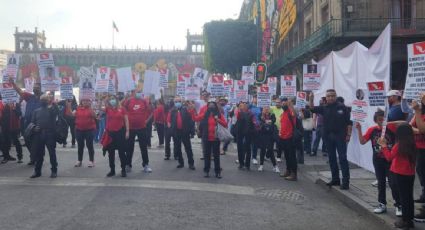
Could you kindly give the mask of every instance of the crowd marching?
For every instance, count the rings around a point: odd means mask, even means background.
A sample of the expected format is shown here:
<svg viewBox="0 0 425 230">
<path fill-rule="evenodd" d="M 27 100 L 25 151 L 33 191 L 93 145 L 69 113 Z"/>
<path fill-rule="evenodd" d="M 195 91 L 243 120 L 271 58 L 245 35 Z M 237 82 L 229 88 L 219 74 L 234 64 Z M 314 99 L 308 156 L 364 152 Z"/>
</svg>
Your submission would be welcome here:
<svg viewBox="0 0 425 230">
<path fill-rule="evenodd" d="M 294 98 L 273 97 L 271 106 L 259 108 L 255 94 L 250 101 L 242 101 L 237 104 L 231 104 L 226 97 L 212 99 L 207 91 L 202 91 L 202 100 L 186 101 L 181 97 L 153 100 L 136 90 L 127 95 L 102 95 L 99 100 L 92 101 L 85 99 L 78 102 L 74 100 L 55 101 L 53 95 L 48 92 L 42 93 L 39 84 L 35 84 L 33 93 L 24 92 L 14 84 L 14 88 L 20 96 L 22 102 L 15 104 L 0 104 L 1 149 L 3 156 L 2 164 L 15 160 L 19 163 L 23 163 L 23 150 L 19 138 L 23 136 L 29 152 L 29 165 L 34 165 L 34 172 L 31 178 L 40 177 L 46 148 L 49 154 L 52 179 L 58 176 L 58 161 L 56 155 L 56 143 L 67 146 L 68 132 L 71 136 L 71 148 L 78 146 L 75 167 L 82 167 L 85 146 L 89 154 L 88 167 L 95 167 L 94 141 L 102 144 L 103 154 L 108 154 L 110 170 L 106 177 L 115 176 L 115 151 L 118 151 L 121 168 L 121 176 L 126 177 L 131 170 L 136 138 L 139 144 L 142 160 L 143 172 L 152 173 L 149 161 L 149 150 L 151 146 L 152 126 L 156 129 L 159 141 L 158 148 L 164 148 L 164 160 L 170 160 L 172 151 L 174 159 L 178 162 L 177 168 L 184 168 L 186 156 L 188 168 L 195 171 L 195 161 L 191 143 L 191 139 L 197 136 L 201 139 L 204 164 L 204 177 L 210 177 L 211 160 L 214 160 L 214 173 L 216 178 L 222 178 L 220 155 L 226 154 L 230 142 L 236 142 L 238 156 L 235 160 L 240 170 L 251 170 L 251 164 L 258 165 L 257 171 L 265 171 L 265 158 L 269 159 L 272 165 L 272 170 L 288 181 L 297 181 L 297 165 L 303 163 L 305 154 L 312 157 L 317 155 L 320 143 L 323 154 L 328 157 L 332 178 L 328 186 L 339 186 L 343 190 L 349 189 L 350 179 L 350 171 L 347 159 L 347 145 L 353 133 L 357 134 L 361 144 L 371 143 L 378 190 L 378 198 L 379 206 L 373 211 L 378 214 L 386 212 L 386 184 L 388 179 L 396 209 L 396 215 L 403 218 L 395 224 L 401 228 L 409 228 L 414 226 L 412 220 L 425 221 L 425 93 L 419 102 L 413 101 L 411 114 L 402 113 L 401 92 L 393 90 L 387 93 L 389 105 L 388 118 L 383 110 L 376 111 L 374 117 L 375 125 L 363 132 L 361 125 L 350 121 L 350 108 L 344 105 L 344 99 L 337 96 L 336 91 L 332 89 L 327 90 L 326 97 L 321 98 L 319 105 L 314 105 L 314 93 L 309 94 L 309 105 L 304 109 L 296 109 Z M 418 199 L 413 200 L 413 188 L 416 171 L 423 190 Z M 423 203 L 424 207 L 414 216 L 414 202 Z M 286 165 L 284 172 L 280 174 L 278 163 L 284 161 Z M 12 145 L 16 148 L 17 159 L 10 155 Z M 225 134 L 233 138 L 221 138 Z M 182 144 L 186 155 L 182 154 Z M 174 145 L 171 152 L 171 139 Z M 383 136 L 382 129 L 387 128 Z"/>
</svg>

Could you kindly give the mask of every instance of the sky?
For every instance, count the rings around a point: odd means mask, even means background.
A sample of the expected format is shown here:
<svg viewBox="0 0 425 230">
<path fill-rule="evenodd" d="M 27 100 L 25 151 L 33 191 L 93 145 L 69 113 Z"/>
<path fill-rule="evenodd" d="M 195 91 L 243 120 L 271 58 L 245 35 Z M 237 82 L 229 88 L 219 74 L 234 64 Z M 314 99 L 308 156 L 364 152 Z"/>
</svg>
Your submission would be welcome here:
<svg viewBox="0 0 425 230">
<path fill-rule="evenodd" d="M 239 15 L 243 0 L 104 0 L 0 0 L 0 49 L 14 50 L 14 34 L 16 26 L 21 30 L 33 31 L 37 25 L 39 31 L 45 30 L 47 39 L 46 46 L 55 48 L 64 46 L 87 48 L 87 46 L 98 48 L 99 46 L 103 48 L 112 47 L 112 21 L 115 21 L 119 31 L 114 34 L 115 48 L 147 48 L 151 48 L 182 49 L 186 47 L 186 38 L 187 28 L 192 33 L 202 33 L 202 28 L 205 23 L 211 21 L 231 18 L 236 19 Z"/>
</svg>

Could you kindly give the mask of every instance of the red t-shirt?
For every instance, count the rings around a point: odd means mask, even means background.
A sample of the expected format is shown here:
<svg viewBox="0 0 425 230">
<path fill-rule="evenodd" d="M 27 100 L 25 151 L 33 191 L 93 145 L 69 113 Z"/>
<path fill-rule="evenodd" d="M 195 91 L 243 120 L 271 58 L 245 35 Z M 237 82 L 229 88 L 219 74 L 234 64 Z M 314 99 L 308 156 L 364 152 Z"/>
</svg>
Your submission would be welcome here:
<svg viewBox="0 0 425 230">
<path fill-rule="evenodd" d="M 153 113 L 154 118 L 154 122 L 160 124 L 164 124 L 166 120 L 165 114 L 164 111 L 164 106 L 162 105 L 158 105 L 154 111 L 154 115 Z"/>
<path fill-rule="evenodd" d="M 280 138 L 283 139 L 288 139 L 292 137 L 293 135 L 293 131 L 295 126 L 296 118 L 295 120 L 295 115 L 292 111 L 292 110 L 289 109 L 282 113 L 282 114 L 280 118 L 281 129 L 280 130 Z M 289 114 L 290 112 L 292 117 L 291 122 L 289 118 Z"/>
<path fill-rule="evenodd" d="M 151 113 L 151 109 L 148 102 L 144 99 L 141 99 L 131 98 L 124 102 L 124 106 L 128 113 L 129 124 L 129 128 L 132 130 L 138 129 L 142 129 L 146 127 L 147 120 L 149 117 Z"/>
<path fill-rule="evenodd" d="M 425 149 L 425 134 L 421 133 L 423 134 L 419 134 L 415 135 L 416 148 L 417 147 L 419 149 Z M 411 123 L 412 127 L 418 128 L 417 127 L 416 120 L 416 116 L 412 119 Z M 425 114 L 423 115 L 422 116 L 422 120 L 424 120 L 425 122 Z"/>
<path fill-rule="evenodd" d="M 106 110 L 106 130 L 111 131 L 118 131 L 123 128 L 125 127 L 125 123 L 124 118 L 127 113 L 125 109 L 123 108 L 114 108 L 108 107 Z"/>
<path fill-rule="evenodd" d="M 87 108 L 83 106 L 79 106 L 76 111 L 75 114 L 75 121 L 76 129 L 79 130 L 83 131 L 90 130 L 94 130 L 96 127 L 95 119 L 93 116 L 93 111 L 91 108 Z"/>
<path fill-rule="evenodd" d="M 367 141 L 371 141 L 373 153 L 374 155 L 381 158 L 385 158 L 385 157 L 382 152 L 382 150 L 379 144 L 378 143 L 379 138 L 382 136 L 382 129 L 379 125 L 374 125 L 369 128 L 363 136 L 363 138 Z M 395 142 L 395 134 L 397 127 L 395 124 L 388 124 L 386 129 L 385 138 L 386 139 L 388 148 L 391 150 Z"/>
<path fill-rule="evenodd" d="M 387 147 L 383 148 L 383 152 L 385 156 L 388 161 L 392 161 L 390 169 L 391 172 L 402 175 L 410 176 L 415 175 L 415 163 L 411 163 L 407 158 L 400 155 L 398 150 L 399 148 L 398 144 L 399 143 L 395 144 L 391 151 Z"/>
<path fill-rule="evenodd" d="M 211 113 L 210 116 L 208 118 L 208 141 L 215 141 L 216 139 L 216 122 L 213 115 Z M 199 122 L 203 120 L 205 116 L 206 110 L 204 110 L 204 112 L 199 114 L 197 117 L 194 112 L 195 111 L 190 112 L 193 120 L 196 122 Z M 217 121 L 218 123 L 227 128 L 227 123 L 222 114 L 220 114 L 219 118 Z"/>
</svg>

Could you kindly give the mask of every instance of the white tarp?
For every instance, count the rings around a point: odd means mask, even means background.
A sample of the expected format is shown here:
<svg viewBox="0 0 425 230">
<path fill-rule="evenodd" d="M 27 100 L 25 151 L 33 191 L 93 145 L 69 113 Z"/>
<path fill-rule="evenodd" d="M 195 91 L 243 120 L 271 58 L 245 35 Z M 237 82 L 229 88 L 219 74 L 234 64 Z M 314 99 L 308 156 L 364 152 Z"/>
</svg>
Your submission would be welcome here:
<svg viewBox="0 0 425 230">
<path fill-rule="evenodd" d="M 365 89 L 367 88 L 366 82 L 384 81 L 387 88 L 390 82 L 391 48 L 391 25 L 389 24 L 375 42 L 369 49 L 358 42 L 354 42 L 340 51 L 334 51 L 329 54 L 323 59 L 319 61 L 321 76 L 321 87 L 315 93 L 315 105 L 319 104 L 320 97 L 324 97 L 327 89 L 336 89 L 338 95 L 343 96 L 347 106 L 351 106 L 355 98 L 355 91 L 360 88 Z M 349 161 L 371 171 L 374 171 L 372 160 L 372 150 L 370 144 L 360 145 L 357 134 L 357 130 L 353 127 L 353 132 L 349 143 L 347 152 Z M 375 107 L 370 107 L 369 112 L 364 124 L 362 124 L 364 131 L 368 127 L 374 125 L 373 119 L 373 115 L 377 108 Z M 388 92 L 388 88 L 384 89 Z"/>
</svg>

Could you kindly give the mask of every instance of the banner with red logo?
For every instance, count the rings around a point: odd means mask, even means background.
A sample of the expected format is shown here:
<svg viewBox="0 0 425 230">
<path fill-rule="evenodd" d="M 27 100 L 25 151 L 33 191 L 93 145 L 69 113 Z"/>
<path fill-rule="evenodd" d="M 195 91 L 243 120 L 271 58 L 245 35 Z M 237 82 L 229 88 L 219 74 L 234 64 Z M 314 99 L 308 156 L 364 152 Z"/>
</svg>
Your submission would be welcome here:
<svg viewBox="0 0 425 230">
<path fill-rule="evenodd" d="M 234 81 L 232 80 L 225 80 L 224 83 L 224 88 L 225 96 L 228 97 L 229 100 L 232 96 L 231 93 L 232 95 L 232 90 L 234 83 Z"/>
<path fill-rule="evenodd" d="M 61 99 L 65 100 L 69 99 L 73 99 L 73 84 L 72 77 L 63 77 L 65 78 L 61 78 L 60 93 Z"/>
<path fill-rule="evenodd" d="M 41 53 L 37 55 L 37 60 L 39 68 L 44 67 L 54 67 L 54 63 L 53 56 L 51 53 Z"/>
<path fill-rule="evenodd" d="M 257 106 L 261 108 L 266 107 L 271 105 L 271 95 L 270 91 L 269 86 L 265 85 L 263 85 L 258 88 L 257 89 Z"/>
<path fill-rule="evenodd" d="M 57 91 L 61 88 L 60 87 L 61 80 L 60 80 L 58 68 L 53 66 L 44 66 L 39 68 L 39 72 L 42 92 L 51 91 Z"/>
<path fill-rule="evenodd" d="M 19 96 L 18 94 L 11 83 L 4 83 L 2 84 L 1 85 L 1 90 L 2 102 L 6 104 L 11 103 L 18 103 L 19 101 Z"/>
<path fill-rule="evenodd" d="M 267 84 L 269 88 L 270 92 L 272 95 L 276 95 L 277 91 L 277 77 L 269 77 L 267 80 Z"/>
<path fill-rule="evenodd" d="M 168 88 L 169 76 L 169 70 L 167 69 L 161 69 L 159 70 L 160 76 L 160 84 L 162 88 L 166 89 Z"/>
<path fill-rule="evenodd" d="M 425 91 L 425 42 L 421 42 L 408 45 L 408 68 L 405 87 L 403 98 L 406 99 L 415 99 L 415 100 L 419 99 L 421 93 Z"/>
<path fill-rule="evenodd" d="M 104 66 L 97 69 L 95 91 L 101 93 L 108 93 L 109 84 L 110 80 L 110 68 L 108 67 L 104 67 Z"/>
<path fill-rule="evenodd" d="M 281 76 L 281 96 L 286 97 L 296 97 L 296 75 L 283 75 L 285 76 Z"/>
<path fill-rule="evenodd" d="M 236 103 L 243 101 L 246 102 L 248 101 L 248 84 L 246 81 L 242 80 L 238 80 L 233 83 L 235 83 L 234 90 L 235 99 Z"/>
<path fill-rule="evenodd" d="M 225 95 L 224 88 L 224 76 L 220 74 L 215 74 L 211 76 L 211 83 L 210 92 L 212 97 L 218 97 L 223 96 Z"/>
<path fill-rule="evenodd" d="M 247 82 L 249 84 L 251 84 L 255 82 L 255 70 L 256 66 L 252 65 L 254 66 L 244 66 L 242 67 L 242 71 L 241 80 L 243 80 Z"/>
<path fill-rule="evenodd" d="M 185 91 L 186 83 L 191 78 L 190 74 L 179 74 L 177 78 L 176 95 L 182 97 L 186 96 L 185 95 Z"/>
<path fill-rule="evenodd" d="M 320 72 L 319 65 L 315 64 L 304 64 L 303 67 L 303 90 L 306 91 L 315 91 L 321 88 L 321 76 Z"/>
<path fill-rule="evenodd" d="M 296 99 L 296 107 L 300 109 L 302 109 L 306 108 L 307 102 L 307 93 L 305 92 L 297 92 Z"/>
<path fill-rule="evenodd" d="M 383 82 L 369 82 L 367 83 L 369 94 L 368 92 L 369 105 L 372 106 L 381 106 L 385 107 L 386 105 L 386 98 L 385 83 Z M 359 96 L 357 95 L 356 95 L 357 97 Z"/>
</svg>

